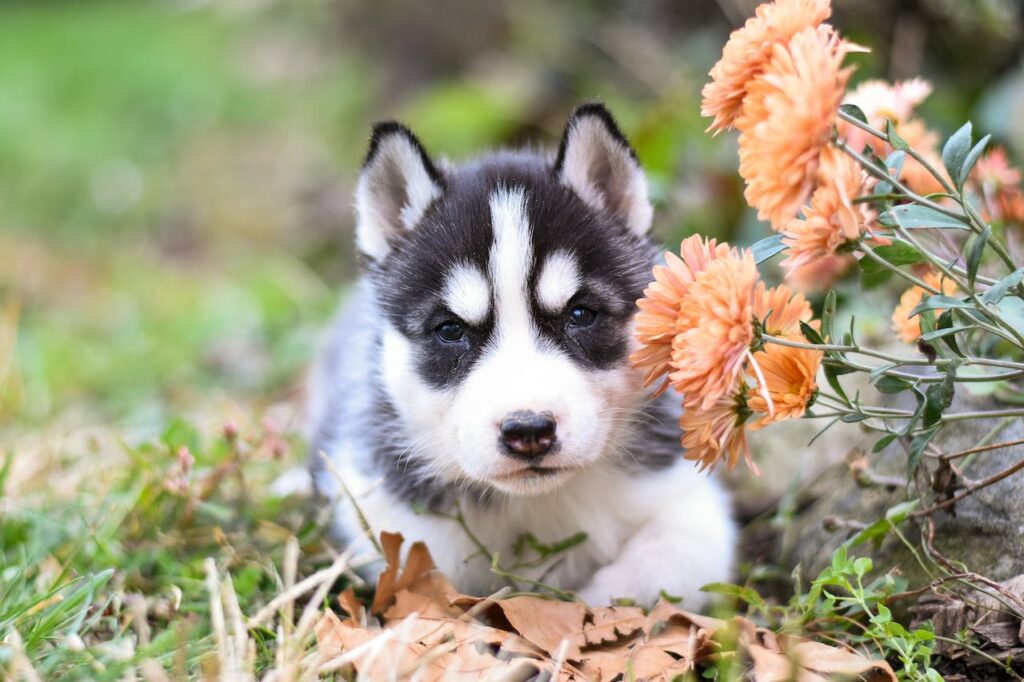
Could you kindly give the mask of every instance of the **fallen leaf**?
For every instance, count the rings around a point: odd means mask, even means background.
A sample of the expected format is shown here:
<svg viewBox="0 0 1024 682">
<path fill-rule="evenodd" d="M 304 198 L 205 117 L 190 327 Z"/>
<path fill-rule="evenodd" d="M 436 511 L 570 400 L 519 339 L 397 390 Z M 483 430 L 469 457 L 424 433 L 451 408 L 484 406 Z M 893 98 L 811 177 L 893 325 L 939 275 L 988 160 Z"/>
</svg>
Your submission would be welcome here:
<svg viewBox="0 0 1024 682">
<path fill-rule="evenodd" d="M 416 679 L 424 681 L 494 679 L 527 679 L 542 674 L 562 682 L 622 680 L 668 680 L 697 675 L 725 655 L 752 662 L 749 677 L 757 682 L 772 682 L 794 679 L 800 682 L 818 682 L 836 675 L 853 675 L 869 681 L 896 680 L 886 661 L 872 661 L 854 652 L 799 638 L 778 635 L 740 616 L 725 620 L 689 613 L 664 600 L 647 613 L 637 607 L 590 607 L 578 602 L 563 602 L 525 594 L 506 598 L 468 596 L 458 592 L 437 568 L 423 543 L 412 544 L 403 568 L 400 563 L 402 536 L 383 532 L 381 542 L 387 564 L 378 581 L 378 589 L 368 614 L 350 588 L 339 596 L 339 603 L 350 616 L 344 621 L 328 610 L 315 627 L 324 672 L 347 665 L 365 679 Z"/>
</svg>

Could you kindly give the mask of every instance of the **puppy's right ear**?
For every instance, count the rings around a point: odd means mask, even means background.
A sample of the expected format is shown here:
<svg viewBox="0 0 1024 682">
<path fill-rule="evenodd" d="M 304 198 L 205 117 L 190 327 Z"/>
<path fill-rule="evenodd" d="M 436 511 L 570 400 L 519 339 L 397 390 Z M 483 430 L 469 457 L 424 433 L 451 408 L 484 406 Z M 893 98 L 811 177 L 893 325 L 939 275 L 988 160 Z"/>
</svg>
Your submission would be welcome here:
<svg viewBox="0 0 1024 682">
<path fill-rule="evenodd" d="M 431 203 L 440 196 L 443 188 L 443 179 L 418 140 L 408 128 L 396 122 L 382 122 L 374 126 L 369 149 L 356 187 L 356 245 L 362 253 L 373 260 L 380 261 L 386 256 L 396 238 L 415 227 Z"/>
</svg>

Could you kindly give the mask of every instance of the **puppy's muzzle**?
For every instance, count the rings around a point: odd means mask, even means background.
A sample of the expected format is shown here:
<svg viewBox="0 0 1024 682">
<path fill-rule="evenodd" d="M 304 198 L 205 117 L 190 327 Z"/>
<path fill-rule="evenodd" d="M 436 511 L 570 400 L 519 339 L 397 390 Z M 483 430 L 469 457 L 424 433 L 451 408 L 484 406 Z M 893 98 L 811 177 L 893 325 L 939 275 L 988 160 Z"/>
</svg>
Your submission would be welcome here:
<svg viewBox="0 0 1024 682">
<path fill-rule="evenodd" d="M 514 458 L 529 461 L 540 459 L 551 450 L 556 440 L 556 422 L 552 415 L 545 413 L 538 413 L 530 411 L 516 411 L 507 416 L 500 424 L 500 439 L 506 454 Z"/>
</svg>

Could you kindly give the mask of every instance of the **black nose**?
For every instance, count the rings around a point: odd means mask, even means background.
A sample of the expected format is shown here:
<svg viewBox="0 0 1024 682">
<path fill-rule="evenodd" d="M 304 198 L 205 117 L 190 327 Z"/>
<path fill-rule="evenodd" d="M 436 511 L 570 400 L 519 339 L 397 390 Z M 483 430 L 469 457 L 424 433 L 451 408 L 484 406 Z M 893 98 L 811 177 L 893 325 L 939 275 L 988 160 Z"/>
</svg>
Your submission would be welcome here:
<svg viewBox="0 0 1024 682">
<path fill-rule="evenodd" d="M 531 460 L 541 457 L 551 449 L 556 439 L 556 423 L 552 415 L 525 411 L 518 411 L 510 414 L 500 425 L 501 441 L 505 446 L 507 454 L 519 459 Z"/>
</svg>

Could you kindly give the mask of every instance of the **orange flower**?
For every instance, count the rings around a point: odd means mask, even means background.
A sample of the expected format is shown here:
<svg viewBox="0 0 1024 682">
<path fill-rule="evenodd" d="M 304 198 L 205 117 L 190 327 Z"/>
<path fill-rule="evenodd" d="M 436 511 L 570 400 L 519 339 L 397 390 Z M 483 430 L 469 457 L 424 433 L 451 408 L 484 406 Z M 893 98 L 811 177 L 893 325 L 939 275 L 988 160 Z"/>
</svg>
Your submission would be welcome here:
<svg viewBox="0 0 1024 682">
<path fill-rule="evenodd" d="M 831 287 L 834 282 L 840 278 L 857 262 L 851 254 L 828 254 L 802 266 L 791 269 L 787 272 L 786 280 L 795 290 L 812 293 L 824 291 Z"/>
<path fill-rule="evenodd" d="M 748 358 L 753 337 L 753 306 L 758 274 L 753 257 L 748 250 L 740 254 L 734 252 L 709 264 L 706 270 L 698 275 L 680 306 L 680 322 L 682 331 L 673 340 L 671 383 L 683 394 L 686 406 L 707 409 L 734 388 Z"/>
<path fill-rule="evenodd" d="M 906 121 L 912 116 L 914 109 L 930 95 L 932 88 L 931 83 L 919 78 L 893 83 L 877 79 L 870 79 L 862 82 L 844 98 L 844 103 L 854 104 L 863 111 L 870 125 L 883 132 L 886 130 L 886 120 L 892 120 L 897 124 Z M 838 127 L 841 135 L 854 150 L 861 151 L 865 145 L 870 146 L 877 155 L 884 157 L 887 153 L 887 144 L 881 139 L 845 122 L 841 122 Z"/>
<path fill-rule="evenodd" d="M 681 304 L 689 288 L 699 273 L 704 271 L 713 260 L 727 256 L 730 250 L 728 244 L 718 244 L 715 239 L 706 240 L 699 235 L 694 235 L 681 242 L 680 257 L 666 251 L 666 266 L 658 265 L 653 268 L 654 281 L 644 291 L 644 297 L 636 302 L 640 310 L 636 317 L 635 335 L 642 347 L 629 357 L 636 368 L 646 370 L 645 385 L 650 385 L 670 371 L 673 338 L 681 331 L 679 320 Z M 665 379 L 654 395 L 662 393 L 667 387 L 669 382 Z"/>
<path fill-rule="evenodd" d="M 788 274 L 794 270 L 808 265 L 822 258 L 835 255 L 841 246 L 857 240 L 867 230 L 872 217 L 870 211 L 863 205 L 854 204 L 853 199 L 862 194 L 868 177 L 856 161 L 836 149 L 828 147 L 821 154 L 820 184 L 813 193 L 810 204 L 803 209 L 803 219 L 794 218 L 786 224 L 783 241 L 787 248 L 787 257 L 781 264 Z"/>
<path fill-rule="evenodd" d="M 851 68 L 841 69 L 843 58 L 852 47 L 842 41 L 831 27 L 825 25 L 818 28 L 804 28 L 787 43 L 774 43 L 771 56 L 762 74 L 748 84 L 742 111 L 735 124 L 741 132 L 739 139 L 739 172 L 746 182 L 745 198 L 751 206 L 758 209 L 758 218 L 770 220 L 774 229 L 782 230 L 810 194 L 817 180 L 820 156 L 831 137 L 841 99 L 851 72 Z"/>
<path fill-rule="evenodd" d="M 772 3 L 761 4 L 756 10 L 756 15 L 748 20 L 740 29 L 733 31 L 723 50 L 722 57 L 712 68 L 709 74 L 712 80 L 703 87 L 701 115 L 715 118 L 707 130 L 717 133 L 732 127 L 741 111 L 748 83 L 761 73 L 771 58 L 773 43 L 787 42 L 796 34 L 809 27 L 817 27 L 831 15 L 830 0 L 777 0 Z"/>
<path fill-rule="evenodd" d="M 749 410 L 767 413 L 750 428 L 756 430 L 775 422 L 787 419 L 802 417 L 816 394 L 817 386 L 815 379 L 823 357 L 822 351 L 789 347 L 768 343 L 763 350 L 755 354 L 754 359 L 762 371 L 773 409 L 757 391 L 751 390 L 748 395 Z"/>
<path fill-rule="evenodd" d="M 709 470 L 724 458 L 729 469 L 734 468 L 741 455 L 752 469 L 758 471 L 752 460 L 744 424 L 750 415 L 742 389 L 733 394 L 721 397 L 705 410 L 685 410 L 679 423 L 683 433 L 681 443 L 686 450 L 684 458 L 699 462 L 699 470 Z"/>
<path fill-rule="evenodd" d="M 794 295 L 786 285 L 780 285 L 767 290 L 763 283 L 759 283 L 754 297 L 754 316 L 761 324 L 765 332 L 773 336 L 804 340 L 799 323 L 810 321 L 812 316 L 810 304 L 802 294 Z"/>
<path fill-rule="evenodd" d="M 913 343 L 921 336 L 920 316 L 909 317 L 910 313 L 923 299 L 928 292 L 924 288 L 913 286 L 902 294 L 899 302 L 892 315 L 892 327 L 904 342 Z M 957 290 L 955 283 L 950 280 L 942 278 L 939 273 L 929 272 L 922 278 L 924 283 L 945 295 L 950 296 L 954 295 Z M 941 314 L 942 310 L 935 310 L 936 315 Z"/>
</svg>

